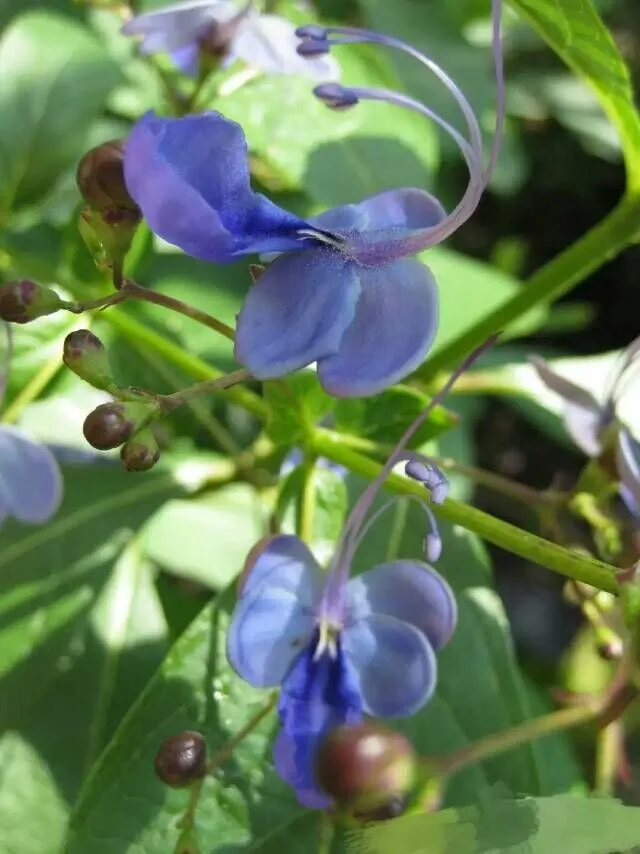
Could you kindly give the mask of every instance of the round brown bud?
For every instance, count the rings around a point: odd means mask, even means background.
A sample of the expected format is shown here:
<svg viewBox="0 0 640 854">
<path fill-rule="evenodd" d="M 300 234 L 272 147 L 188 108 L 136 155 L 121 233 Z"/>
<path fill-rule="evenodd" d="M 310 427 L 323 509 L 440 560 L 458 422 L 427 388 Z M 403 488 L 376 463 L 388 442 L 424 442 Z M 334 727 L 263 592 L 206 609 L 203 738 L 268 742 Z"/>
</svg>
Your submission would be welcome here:
<svg viewBox="0 0 640 854">
<path fill-rule="evenodd" d="M 360 810 L 369 810 L 387 805 L 410 790 L 414 784 L 416 772 L 416 760 L 412 744 L 401 734 L 387 729 L 374 722 L 367 722 L 354 726 L 341 726 L 332 731 L 319 748 L 316 759 L 316 772 L 318 781 L 322 789 L 339 803 Z"/>
<path fill-rule="evenodd" d="M 193 731 L 186 731 L 177 735 L 167 738 L 161 745 L 156 755 L 154 763 L 157 776 L 167 785 L 177 788 L 185 787 L 206 775 L 207 749 L 205 739 L 200 733 Z"/>
<path fill-rule="evenodd" d="M 157 442 L 151 430 L 146 429 L 141 431 L 123 445 L 120 456 L 126 470 L 129 471 L 147 471 L 154 467 L 160 458 L 160 450 Z"/>
<path fill-rule="evenodd" d="M 23 324 L 35 319 L 55 312 L 65 307 L 65 302 L 50 288 L 38 284 L 31 280 L 23 279 L 23 280 L 7 282 L 0 287 L 0 317 L 6 321 Z"/>
<path fill-rule="evenodd" d="M 107 353 L 101 341 L 89 330 L 83 329 L 70 332 L 65 339 L 63 347 L 63 360 L 66 366 L 77 375 L 96 388 L 110 391 L 114 389 L 115 385 L 108 359 Z"/>
<path fill-rule="evenodd" d="M 124 176 L 124 142 L 120 140 L 110 140 L 88 151 L 81 160 L 77 169 L 76 178 L 78 187 L 87 204 L 94 210 L 111 215 L 118 211 L 132 211 L 137 213 L 139 208 L 128 192 Z"/>
<path fill-rule="evenodd" d="M 86 418 L 83 425 L 83 433 L 88 443 L 93 447 L 99 450 L 109 450 L 120 446 L 134 433 L 135 423 L 127 419 L 125 413 L 125 405 L 121 403 L 100 404 Z"/>
</svg>

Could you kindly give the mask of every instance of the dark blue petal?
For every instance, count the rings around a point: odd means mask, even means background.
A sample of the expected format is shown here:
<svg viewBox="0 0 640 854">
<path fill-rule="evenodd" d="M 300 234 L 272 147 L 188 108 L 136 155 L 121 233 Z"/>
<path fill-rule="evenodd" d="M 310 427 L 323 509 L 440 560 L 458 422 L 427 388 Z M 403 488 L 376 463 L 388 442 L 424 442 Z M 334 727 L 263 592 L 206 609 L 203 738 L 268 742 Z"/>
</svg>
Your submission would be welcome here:
<svg viewBox="0 0 640 854">
<path fill-rule="evenodd" d="M 23 523 L 38 524 L 45 522 L 58 510 L 62 497 L 62 479 L 59 467 L 53 454 L 48 448 L 34 441 L 12 425 L 0 425 L 0 506 L 6 515 L 11 515 Z"/>
<path fill-rule="evenodd" d="M 369 715 L 383 718 L 411 716 L 429 701 L 436 687 L 437 667 L 435 655 L 426 635 L 410 624 L 388 616 L 373 615 L 347 626 L 343 632 L 343 650 L 356 672 L 364 710 Z"/>
<path fill-rule="evenodd" d="M 348 587 L 350 618 L 354 620 L 372 614 L 387 615 L 411 624 L 425 635 L 434 649 L 439 649 L 449 641 L 455 628 L 457 620 L 457 609 L 455 597 L 449 585 L 440 574 L 422 562 L 413 560 L 398 560 L 377 565 L 371 570 L 351 580 Z"/>
<path fill-rule="evenodd" d="M 360 291 L 358 269 L 338 252 L 330 248 L 320 247 L 283 255 L 277 258 L 260 276 L 248 294 L 238 317 L 235 348 L 235 357 L 259 379 L 275 378 L 297 370 L 337 351 L 340 347 L 345 331 L 353 319 Z"/>
<path fill-rule="evenodd" d="M 283 683 L 278 709 L 283 733 L 274 746 L 274 761 L 278 772 L 288 784 L 295 788 L 302 802 L 310 806 L 327 804 L 315 778 L 315 757 L 319 745 L 330 730 L 342 724 L 352 725 L 362 720 L 362 704 L 355 675 L 339 644 L 336 657 L 332 657 L 327 650 L 314 661 L 317 640 L 317 633 L 314 641 L 296 660 Z"/>
<path fill-rule="evenodd" d="M 258 587 L 253 593 L 242 597 L 237 603 L 227 633 L 227 658 L 240 677 L 255 687 L 275 687 L 281 683 L 295 659 L 310 641 L 313 635 L 315 623 L 313 612 L 301 606 L 293 592 L 280 588 Z"/>
<path fill-rule="evenodd" d="M 291 535 L 277 535 L 263 540 L 254 547 L 245 564 L 244 579 L 241 591 L 242 597 L 264 587 L 283 589 L 295 594 L 299 604 L 312 609 L 320 598 L 323 581 L 323 572 L 308 548 L 298 537 Z"/>
<path fill-rule="evenodd" d="M 436 282 L 428 268 L 413 259 L 402 259 L 375 267 L 357 267 L 361 291 L 353 319 L 343 336 L 337 353 L 318 361 L 318 376 L 321 384 L 329 394 L 338 397 L 356 397 L 374 395 L 406 377 L 422 363 L 436 334 L 438 321 L 438 294 Z"/>
<path fill-rule="evenodd" d="M 244 254 L 279 251 L 301 247 L 303 243 L 297 236 L 298 229 L 308 228 L 308 224 L 277 206 L 250 188 L 246 141 L 241 126 L 215 112 L 181 118 L 164 118 L 148 113 L 137 122 L 127 140 L 124 167 L 128 190 L 139 206 L 152 231 L 194 257 L 224 263 Z"/>
</svg>

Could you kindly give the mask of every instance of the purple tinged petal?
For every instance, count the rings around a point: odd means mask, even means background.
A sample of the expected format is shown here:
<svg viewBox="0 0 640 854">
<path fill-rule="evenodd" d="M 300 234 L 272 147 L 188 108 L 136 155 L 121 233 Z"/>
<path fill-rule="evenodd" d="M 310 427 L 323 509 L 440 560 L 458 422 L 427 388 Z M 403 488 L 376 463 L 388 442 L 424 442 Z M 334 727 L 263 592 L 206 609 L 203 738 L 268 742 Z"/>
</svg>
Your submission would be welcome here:
<svg viewBox="0 0 640 854">
<path fill-rule="evenodd" d="M 7 425 L 0 425 L 0 505 L 6 513 L 25 523 L 34 524 L 41 524 L 49 520 L 59 508 L 62 498 L 62 478 L 56 459 L 49 449 L 31 439 L 15 427 Z"/>
<path fill-rule="evenodd" d="M 265 587 L 287 591 L 295 595 L 300 605 L 311 610 L 320 597 L 323 580 L 323 573 L 309 549 L 298 537 L 291 535 L 277 535 L 260 542 L 249 555 L 245 569 L 245 578 L 240 595 L 254 594 L 258 590 Z"/>
<path fill-rule="evenodd" d="M 625 428 L 621 428 L 618 434 L 616 448 L 616 462 L 619 478 L 624 489 L 621 489 L 621 494 L 631 512 L 634 513 L 634 502 L 636 507 L 640 504 L 640 443 Z"/>
<path fill-rule="evenodd" d="M 295 594 L 288 590 L 279 588 L 259 587 L 252 593 L 241 598 L 237 604 L 227 634 L 227 657 L 232 666 L 241 678 L 253 686 L 262 688 L 279 686 L 295 660 L 309 643 L 313 635 L 315 622 L 313 612 L 302 607 Z"/>
<path fill-rule="evenodd" d="M 591 393 L 552 370 L 546 361 L 536 356 L 530 356 L 529 361 L 533 366 L 544 384 L 563 399 L 563 415 L 566 427 L 572 439 L 584 453 L 591 457 L 596 456 L 601 452 L 601 444 L 599 438 L 599 433 L 604 425 L 605 409 L 595 398 Z"/>
<path fill-rule="evenodd" d="M 366 233 L 352 236 L 355 242 L 379 238 L 381 235 L 376 233 L 388 231 L 397 235 L 403 231 L 411 231 L 418 228 L 434 226 L 446 218 L 446 211 L 435 197 L 425 191 L 415 188 L 399 188 L 386 191 L 354 204 L 340 206 L 329 210 L 310 220 L 312 224 L 319 228 L 340 233 L 347 233 L 351 231 Z M 369 231 L 372 236 L 366 236 Z"/>
<path fill-rule="evenodd" d="M 380 564 L 349 582 L 348 595 L 354 621 L 371 613 L 389 616 L 412 625 L 426 636 L 434 650 L 439 649 L 449 641 L 457 625 L 457 603 L 452 589 L 441 575 L 423 562 L 412 560 L 398 560 Z"/>
<path fill-rule="evenodd" d="M 297 53 L 299 41 L 292 24 L 287 20 L 278 16 L 265 14 L 257 15 L 247 19 L 234 38 L 231 47 L 232 54 L 242 59 L 246 62 L 268 73 L 299 75 L 322 81 L 338 79 L 340 75 L 339 65 L 333 57 L 328 56 L 311 59 L 305 59 Z"/>
<path fill-rule="evenodd" d="M 135 16 L 123 26 L 121 32 L 129 36 L 142 36 L 141 52 L 146 55 L 159 52 L 171 53 L 198 39 L 211 24 L 231 17 L 237 9 L 234 2 L 212 2 L 212 0 L 191 0 L 191 2 L 182 2 L 168 5 L 161 8 Z"/>
<path fill-rule="evenodd" d="M 197 42 L 193 42 L 171 52 L 171 57 L 175 66 L 184 73 L 190 76 L 196 76 L 199 69 L 199 60 L 200 50 Z"/>
<path fill-rule="evenodd" d="M 182 118 L 164 118 L 148 113 L 137 122 L 127 140 L 124 163 L 125 178 L 128 190 L 141 209 L 150 228 L 161 237 L 196 258 L 223 263 L 245 254 L 299 248 L 302 244 L 296 233 L 309 225 L 251 190 L 249 178 L 247 144 L 241 126 L 214 111 Z"/>
<path fill-rule="evenodd" d="M 357 267 L 361 290 L 355 313 L 355 317 L 343 336 L 337 353 L 321 360 L 318 365 L 318 377 L 323 388 L 334 397 L 357 397 L 373 395 L 403 379 L 422 363 L 435 337 L 438 321 L 438 292 L 434 276 L 423 264 L 411 259 L 402 259 L 377 267 Z"/>
<path fill-rule="evenodd" d="M 320 810 L 327 809 L 331 804 L 331 799 L 314 784 L 312 761 L 314 754 L 315 738 L 309 747 L 301 749 L 289 734 L 282 730 L 278 734 L 274 743 L 273 752 L 274 767 L 285 783 L 295 790 L 298 801 L 304 806 L 310 809 Z"/>
<path fill-rule="evenodd" d="M 247 296 L 237 322 L 235 356 L 257 379 L 270 379 L 292 372 L 338 351 L 347 328 L 352 321 L 360 293 L 359 269 L 333 249 L 321 247 L 283 255 L 276 259 L 261 275 Z"/>
<path fill-rule="evenodd" d="M 342 633 L 344 653 L 349 659 L 357 674 L 365 713 L 377 717 L 385 718 L 411 716 L 429 701 L 435 689 L 437 677 L 437 667 L 435 655 L 425 635 L 413 626 L 389 616 L 372 615 L 345 628 Z"/>
</svg>

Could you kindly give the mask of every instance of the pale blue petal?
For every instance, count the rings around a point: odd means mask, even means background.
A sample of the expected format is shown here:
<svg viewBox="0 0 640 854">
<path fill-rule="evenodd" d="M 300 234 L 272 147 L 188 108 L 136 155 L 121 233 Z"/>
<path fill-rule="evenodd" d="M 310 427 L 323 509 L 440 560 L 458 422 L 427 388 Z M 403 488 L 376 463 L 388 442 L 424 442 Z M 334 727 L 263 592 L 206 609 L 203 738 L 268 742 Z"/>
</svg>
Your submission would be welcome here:
<svg viewBox="0 0 640 854">
<path fill-rule="evenodd" d="M 62 479 L 60 470 L 53 454 L 47 447 L 35 442 L 15 427 L 7 425 L 0 425 L 0 506 L 6 509 L 7 513 L 24 523 L 41 524 L 53 516 L 58 509 L 62 498 Z"/>
<path fill-rule="evenodd" d="M 311 609 L 319 599 L 322 587 L 323 573 L 309 549 L 298 537 L 291 535 L 278 535 L 260 542 L 250 554 L 245 567 L 241 596 L 252 594 L 262 587 L 277 588 L 295 594 L 300 605 Z"/>
<path fill-rule="evenodd" d="M 436 226 L 446 217 L 446 211 L 435 197 L 425 191 L 415 188 L 400 188 L 385 191 L 355 204 L 341 206 L 328 210 L 309 221 L 317 227 L 349 236 L 352 231 L 371 234 L 354 235 L 355 242 L 368 241 L 391 236 L 377 233 L 391 232 L 394 236 L 417 229 Z"/>
<path fill-rule="evenodd" d="M 640 503 L 640 445 L 625 428 L 621 428 L 618 434 L 616 448 L 616 462 L 619 478 L 624 488 L 621 493 L 627 505 L 632 512 L 634 511 L 634 501 L 636 508 Z"/>
<path fill-rule="evenodd" d="M 543 383 L 552 391 L 559 395 L 563 401 L 563 417 L 568 433 L 579 448 L 586 454 L 591 457 L 597 456 L 601 451 L 601 445 L 599 435 L 604 425 L 606 410 L 595 398 L 590 392 L 555 372 L 542 358 L 533 355 L 529 359 Z"/>
<path fill-rule="evenodd" d="M 171 4 L 155 10 L 135 16 L 123 26 L 121 31 L 125 35 L 142 37 L 140 49 L 143 54 L 162 52 L 171 53 L 198 39 L 213 23 L 223 20 L 234 14 L 235 4 L 231 2 L 213 2 L 209 0 L 193 0 L 186 2 Z"/>
<path fill-rule="evenodd" d="M 235 358 L 258 379 L 271 379 L 291 373 L 339 350 L 345 331 L 353 319 L 360 290 L 358 271 L 354 265 L 333 249 L 322 247 L 285 254 L 279 257 L 262 273 L 248 294 L 238 318 L 235 347 Z"/>
<path fill-rule="evenodd" d="M 256 687 L 275 687 L 281 683 L 296 658 L 309 643 L 313 635 L 315 622 L 313 612 L 302 608 L 295 594 L 287 590 L 259 587 L 253 594 L 242 597 L 236 605 L 227 634 L 227 655 L 230 663 L 243 680 Z"/>
<path fill-rule="evenodd" d="M 339 66 L 332 56 L 322 56 L 306 60 L 297 53 L 297 47 L 301 40 L 295 35 L 295 28 L 288 20 L 274 15 L 266 14 L 250 17 L 242 24 L 232 42 L 231 49 L 232 54 L 267 73 L 275 73 L 305 76 L 321 82 L 335 80 L 340 76 Z"/>
<path fill-rule="evenodd" d="M 437 667 L 435 655 L 425 635 L 413 626 L 389 616 L 373 615 L 345 628 L 342 633 L 343 649 L 357 673 L 364 711 L 371 716 L 385 718 L 411 716 L 427 703 L 435 690 L 437 678 Z"/>
<path fill-rule="evenodd" d="M 337 353 L 320 360 L 318 366 L 318 379 L 327 392 L 336 397 L 357 397 L 373 395 L 402 380 L 423 362 L 435 337 L 438 323 L 438 294 L 436 282 L 429 269 L 416 260 L 402 259 L 382 265 L 358 268 L 361 292 L 356 307 L 355 316 L 343 336 Z"/>
<path fill-rule="evenodd" d="M 426 635 L 433 649 L 437 650 L 447 643 L 455 630 L 457 619 L 457 605 L 452 589 L 442 576 L 423 562 L 412 560 L 398 560 L 378 565 L 350 581 L 348 587 L 350 619 L 357 619 L 370 614 L 376 614 L 390 616 L 410 624 Z"/>
<path fill-rule="evenodd" d="M 171 57 L 175 65 L 184 73 L 190 76 L 196 76 L 199 69 L 199 61 L 200 49 L 197 42 L 193 42 L 171 52 Z"/>
</svg>

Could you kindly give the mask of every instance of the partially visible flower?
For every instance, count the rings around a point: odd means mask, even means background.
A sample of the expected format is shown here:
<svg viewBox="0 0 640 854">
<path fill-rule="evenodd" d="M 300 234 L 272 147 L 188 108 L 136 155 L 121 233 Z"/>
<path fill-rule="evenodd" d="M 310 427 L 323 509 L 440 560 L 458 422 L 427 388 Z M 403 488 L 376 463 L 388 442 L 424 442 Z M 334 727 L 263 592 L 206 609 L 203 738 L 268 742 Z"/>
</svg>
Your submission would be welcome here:
<svg viewBox="0 0 640 854">
<path fill-rule="evenodd" d="M 327 53 L 334 44 L 371 43 L 404 51 L 424 65 L 446 86 L 459 105 L 468 128 L 468 140 L 424 104 L 393 91 L 325 84 L 315 88 L 315 95 L 333 108 L 350 108 L 362 100 L 383 101 L 415 111 L 435 122 L 455 140 L 467 162 L 470 178 L 464 197 L 449 215 L 435 197 L 419 188 L 400 188 L 380 193 L 355 204 L 340 206 L 308 220 L 299 219 L 250 188 L 246 140 L 240 126 L 216 112 L 176 119 L 146 115 L 135 125 L 125 150 L 125 178 L 152 231 L 196 258 L 226 264 L 241 256 L 260 252 L 273 260 L 250 289 L 238 318 L 234 356 L 259 380 L 277 378 L 316 362 L 319 381 L 326 391 L 339 398 L 372 395 L 403 379 L 422 363 L 434 339 L 438 324 L 438 296 L 436 282 L 428 267 L 411 257 L 445 240 L 471 216 L 478 204 L 497 159 L 504 114 L 504 92 L 499 28 L 500 0 L 493 0 L 494 55 L 498 88 L 498 123 L 487 166 L 483 166 L 483 145 L 478 121 L 463 94 L 440 67 L 405 43 L 370 31 L 346 28 L 300 27 L 300 52 L 309 57 Z"/>
<path fill-rule="evenodd" d="M 279 535 L 264 540 L 252 550 L 241 578 L 238 601 L 227 635 L 227 655 L 234 669 L 244 680 L 257 687 L 282 686 L 278 708 L 281 727 L 274 746 L 274 764 L 281 777 L 295 789 L 299 800 L 310 808 L 327 808 L 331 799 L 322 791 L 316 777 L 316 751 L 328 732 L 339 726 L 359 723 L 365 714 L 386 719 L 412 715 L 431 699 L 438 679 L 435 652 L 450 640 L 458 620 L 455 597 L 447 582 L 429 564 L 410 559 L 382 562 L 358 577 L 348 579 L 354 554 L 380 510 L 367 519 L 372 501 L 393 467 L 406 455 L 405 446 L 477 351 L 451 378 L 429 407 L 409 426 L 377 478 L 365 489 L 349 516 L 327 573 L 323 572 L 306 545 L 297 536 Z"/>
<path fill-rule="evenodd" d="M 632 514 L 640 521 L 640 444 L 631 434 L 627 427 L 619 421 L 616 410 L 631 372 L 637 368 L 640 355 L 640 336 L 623 351 L 604 387 L 598 393 L 579 386 L 553 371 L 541 357 L 531 356 L 530 360 L 544 384 L 562 398 L 564 423 L 572 439 L 587 456 L 594 458 L 600 457 L 607 449 L 603 441 L 609 429 L 616 426 L 614 437 L 616 467 L 620 483 L 619 493 Z"/>
<path fill-rule="evenodd" d="M 51 450 L 35 441 L 13 425 L 0 424 L 0 524 L 10 517 L 27 524 L 42 524 L 54 515 L 60 504 L 62 496 L 62 479 L 59 467 Z M 0 385 L 0 400 L 4 392 L 9 370 L 11 350 L 9 327 L 4 323 L 2 327 L 4 368 Z"/>
<path fill-rule="evenodd" d="M 189 75 L 197 74 L 202 54 L 209 55 L 228 62 L 239 58 L 267 73 L 298 74 L 320 80 L 335 79 L 340 75 L 336 61 L 322 57 L 307 64 L 296 52 L 298 42 L 293 25 L 281 16 L 257 13 L 250 1 L 242 7 L 232 0 L 183 0 L 134 17 L 122 27 L 124 35 L 141 36 L 140 50 L 144 55 L 162 52 L 170 54 L 177 67 Z"/>
</svg>

